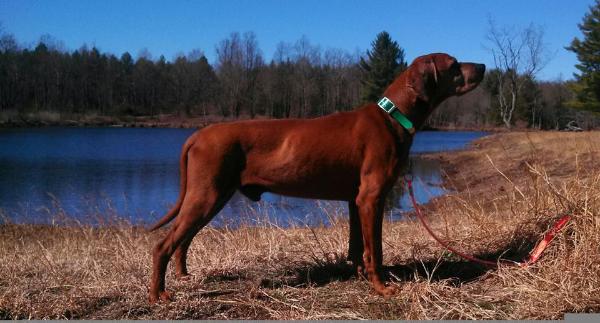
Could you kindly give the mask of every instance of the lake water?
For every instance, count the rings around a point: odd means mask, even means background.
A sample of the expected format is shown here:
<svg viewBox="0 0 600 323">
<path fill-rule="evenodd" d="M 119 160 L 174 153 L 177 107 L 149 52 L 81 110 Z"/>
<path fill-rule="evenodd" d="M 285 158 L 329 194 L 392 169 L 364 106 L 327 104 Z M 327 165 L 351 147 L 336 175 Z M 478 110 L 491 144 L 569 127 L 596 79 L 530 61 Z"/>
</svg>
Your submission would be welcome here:
<svg viewBox="0 0 600 323">
<path fill-rule="evenodd" d="M 97 224 L 109 218 L 120 218 L 136 223 L 150 223 L 161 217 L 177 199 L 179 187 L 178 160 L 182 144 L 195 129 L 125 128 L 37 128 L 33 129 L 0 129 L 0 216 L 13 222 L 22 223 L 51 223 L 65 216 L 82 222 Z M 318 201 L 264 194 L 261 202 L 252 202 L 237 192 L 227 205 L 212 222 L 213 226 L 235 225 L 241 222 L 252 223 L 266 221 L 284 226 L 291 223 L 314 225 L 328 222 L 331 216 L 347 216 L 347 203 L 332 201 Z M 412 149 L 413 169 L 416 197 L 421 204 L 445 192 L 441 187 L 440 167 L 436 161 L 420 159 L 418 153 L 462 149 L 471 141 L 486 134 L 482 132 L 423 132 L 417 133 Z M 397 185 L 389 200 L 386 215 L 397 218 L 410 207 L 401 186 Z"/>
</svg>

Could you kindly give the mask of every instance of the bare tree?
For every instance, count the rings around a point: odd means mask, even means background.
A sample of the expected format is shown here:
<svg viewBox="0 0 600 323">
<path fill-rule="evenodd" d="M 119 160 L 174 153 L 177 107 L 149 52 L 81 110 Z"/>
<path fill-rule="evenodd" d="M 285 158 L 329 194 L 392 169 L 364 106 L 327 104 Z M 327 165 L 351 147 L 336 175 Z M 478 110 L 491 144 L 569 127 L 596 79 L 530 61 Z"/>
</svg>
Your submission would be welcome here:
<svg viewBox="0 0 600 323">
<path fill-rule="evenodd" d="M 493 54 L 494 63 L 498 73 L 493 73 L 493 86 L 497 89 L 493 91 L 498 101 L 498 106 L 501 118 L 506 127 L 510 128 L 514 112 L 517 106 L 517 100 L 521 91 L 528 80 L 535 80 L 535 76 L 545 67 L 549 60 L 548 52 L 543 41 L 544 31 L 541 27 L 531 24 L 523 30 L 518 31 L 513 28 L 505 27 L 499 28 L 490 17 L 489 21 L 489 29 L 486 37 L 491 46 L 487 49 Z"/>
<path fill-rule="evenodd" d="M 223 88 L 227 96 L 221 100 L 222 112 L 224 116 L 227 114 L 226 107 L 229 106 L 229 113 L 237 118 L 244 109 L 248 111 L 253 118 L 255 114 L 255 109 L 256 81 L 259 69 L 264 65 L 261 51 L 258 46 L 258 42 L 256 36 L 253 32 L 247 32 L 243 34 L 243 38 L 239 33 L 235 32 L 228 38 L 223 40 L 216 48 L 218 64 L 218 73 L 222 81 Z"/>
<path fill-rule="evenodd" d="M 244 105 L 249 113 L 251 118 L 254 118 L 257 112 L 257 103 L 260 79 L 259 77 L 260 71 L 264 63 L 261 51 L 259 48 L 256 36 L 253 32 L 244 32 L 242 45 L 243 49 L 243 67 L 245 83 L 244 94 Z"/>
<path fill-rule="evenodd" d="M 316 69 L 321 65 L 321 51 L 319 46 L 313 46 L 307 36 L 303 35 L 293 46 L 295 62 L 295 67 L 294 71 L 296 81 L 295 92 L 297 111 L 297 117 L 305 117 L 311 113 L 311 99 L 316 96 L 319 89 L 316 83 Z"/>
<path fill-rule="evenodd" d="M 242 64 L 243 60 L 242 41 L 239 33 L 236 32 L 231 34 L 229 38 L 222 40 L 216 48 L 217 56 L 217 67 L 218 75 L 222 82 L 224 97 L 219 100 L 219 104 L 223 117 L 231 114 L 238 117 L 241 109 L 241 101 L 243 84 L 243 71 Z"/>
<path fill-rule="evenodd" d="M 291 50 L 292 46 L 288 43 L 282 41 L 277 44 L 274 55 L 272 60 L 277 63 L 282 63 L 291 61 Z"/>
</svg>

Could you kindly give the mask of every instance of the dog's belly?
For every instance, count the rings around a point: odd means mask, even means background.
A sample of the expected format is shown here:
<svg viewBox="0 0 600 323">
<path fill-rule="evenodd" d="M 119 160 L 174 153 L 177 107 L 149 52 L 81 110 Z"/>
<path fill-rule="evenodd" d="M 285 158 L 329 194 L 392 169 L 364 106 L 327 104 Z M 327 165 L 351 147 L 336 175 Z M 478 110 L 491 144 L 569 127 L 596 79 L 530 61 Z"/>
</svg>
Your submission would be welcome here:
<svg viewBox="0 0 600 323">
<path fill-rule="evenodd" d="M 345 201 L 353 200 L 356 196 L 356 190 L 347 188 L 349 186 L 329 187 L 323 190 L 323 186 L 314 186 L 312 190 L 310 186 L 277 185 L 270 186 L 254 185 L 248 185 L 241 188 L 242 193 L 255 201 L 260 200 L 261 193 L 269 192 L 281 195 L 295 197 L 311 199 L 336 200 Z M 249 187 L 251 193 L 247 193 Z"/>
<path fill-rule="evenodd" d="M 282 195 L 305 198 L 335 200 L 342 200 L 346 201 L 354 199 L 358 191 L 359 180 L 358 171 L 341 166 L 333 167 L 322 166 L 317 168 L 302 163 L 291 165 L 272 165 L 266 164 L 262 167 L 252 169 L 248 169 L 242 173 L 242 185 L 240 190 L 246 195 L 254 200 L 258 199 L 263 192 L 270 192 Z"/>
<path fill-rule="evenodd" d="M 281 195 L 313 199 L 340 200 L 345 201 L 354 200 L 358 191 L 358 185 L 351 183 L 345 183 L 338 180 L 333 180 L 328 182 L 320 181 L 316 181 L 312 183 L 300 184 L 291 183 L 277 184 L 269 188 L 269 191 Z"/>
</svg>

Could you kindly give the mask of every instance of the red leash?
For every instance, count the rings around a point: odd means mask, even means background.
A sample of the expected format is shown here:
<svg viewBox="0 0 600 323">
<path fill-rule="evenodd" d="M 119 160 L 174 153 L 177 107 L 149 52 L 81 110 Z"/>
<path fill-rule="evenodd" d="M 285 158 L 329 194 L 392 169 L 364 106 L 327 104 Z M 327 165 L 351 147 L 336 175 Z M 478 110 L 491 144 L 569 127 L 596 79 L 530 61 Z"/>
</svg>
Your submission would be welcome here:
<svg viewBox="0 0 600 323">
<path fill-rule="evenodd" d="M 543 240 L 539 242 L 526 259 L 521 262 L 514 262 L 505 260 L 491 261 L 481 259 L 461 252 L 453 248 L 436 236 L 425 220 L 424 216 L 422 215 L 415 199 L 411 179 L 406 179 L 410 197 L 412 202 L 417 216 L 429 234 L 439 243 L 448 250 L 467 260 L 492 267 L 496 267 L 500 264 L 511 265 L 516 265 L 521 267 L 525 267 L 534 263 L 540 258 L 543 252 L 554 238 L 557 233 L 564 227 L 571 218 L 571 215 L 566 215 L 560 218 L 554 225 L 545 235 Z"/>
</svg>

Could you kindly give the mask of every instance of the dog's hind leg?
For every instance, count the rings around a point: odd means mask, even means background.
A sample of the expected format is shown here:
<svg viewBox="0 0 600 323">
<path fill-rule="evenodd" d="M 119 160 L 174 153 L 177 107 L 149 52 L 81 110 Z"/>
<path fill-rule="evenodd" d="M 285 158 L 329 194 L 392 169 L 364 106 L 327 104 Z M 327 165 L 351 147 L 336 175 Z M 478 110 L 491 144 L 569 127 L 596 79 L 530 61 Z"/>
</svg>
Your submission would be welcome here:
<svg viewBox="0 0 600 323">
<path fill-rule="evenodd" d="M 187 269 L 187 256 L 188 250 L 194 238 L 197 233 L 201 228 L 200 228 L 193 234 L 189 234 L 186 238 L 176 249 L 173 256 L 173 260 L 175 267 L 175 274 L 178 279 L 184 279 L 190 275 Z M 209 221 L 219 212 L 230 198 L 232 194 L 224 194 L 224 196 L 218 199 L 213 210 L 209 213 L 213 213 L 209 217 Z"/>
<path fill-rule="evenodd" d="M 175 265 L 175 274 L 178 279 L 184 279 L 190 276 L 190 275 L 187 269 L 187 253 L 192 241 L 195 236 L 191 236 L 183 241 L 177 248 L 173 256 L 173 260 Z"/>
<path fill-rule="evenodd" d="M 218 194 L 216 190 L 208 190 L 201 194 L 194 194 L 194 192 L 188 192 L 183 203 L 181 210 L 174 224 L 164 239 L 156 245 L 153 251 L 153 271 L 151 279 L 150 296 L 150 302 L 154 303 L 160 299 L 166 301 L 172 299 L 165 289 L 165 277 L 167 265 L 172 255 L 180 248 L 178 253 L 179 257 L 176 264 L 185 263 L 185 255 L 187 252 L 187 248 L 196 234 L 217 214 L 234 192 Z"/>
</svg>

